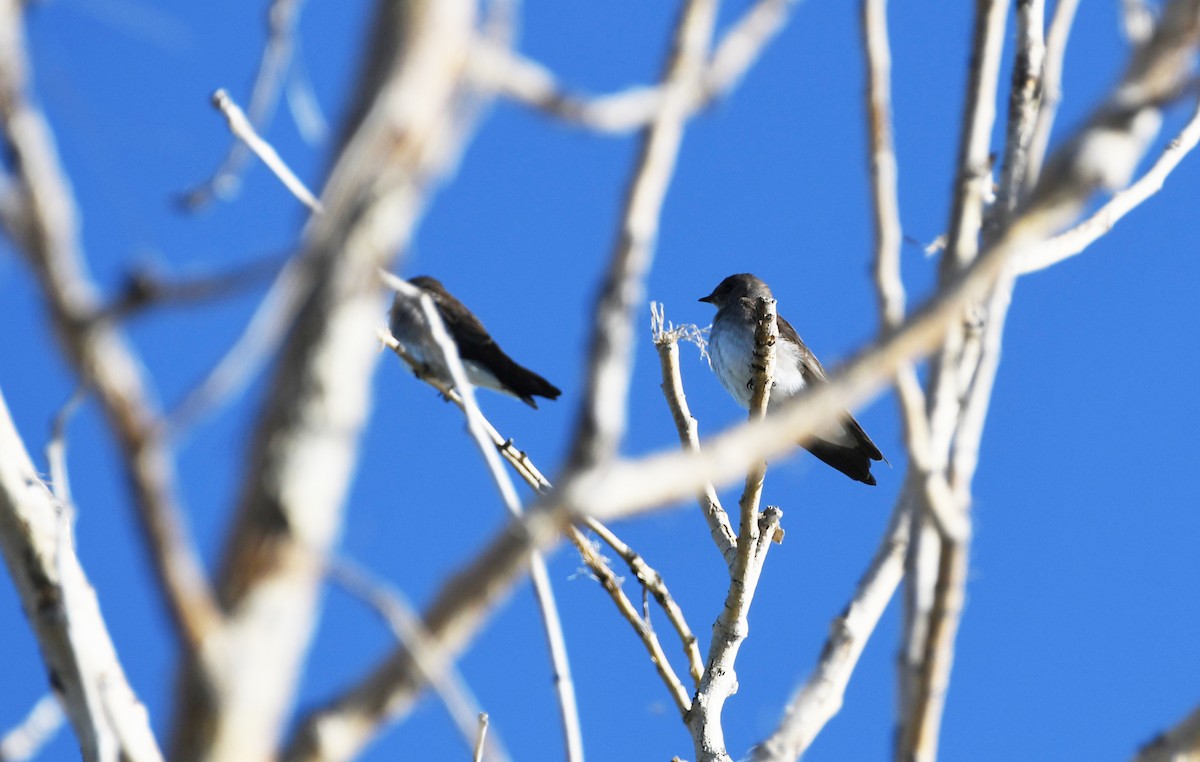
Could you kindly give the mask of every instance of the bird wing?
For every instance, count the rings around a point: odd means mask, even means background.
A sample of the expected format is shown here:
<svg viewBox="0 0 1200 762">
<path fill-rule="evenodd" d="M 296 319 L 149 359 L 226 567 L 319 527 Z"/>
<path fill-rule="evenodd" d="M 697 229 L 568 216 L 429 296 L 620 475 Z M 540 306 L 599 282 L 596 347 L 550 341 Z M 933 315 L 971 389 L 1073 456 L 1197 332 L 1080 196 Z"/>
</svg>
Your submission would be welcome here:
<svg viewBox="0 0 1200 762">
<path fill-rule="evenodd" d="M 541 376 L 515 362 L 498 345 L 478 318 L 461 304 L 455 297 L 444 290 L 427 289 L 433 298 L 439 314 L 455 342 L 462 360 L 474 362 L 489 369 L 494 376 L 517 396 L 532 407 L 537 408 L 533 395 L 554 399 L 561 394 L 560 390 Z"/>
<path fill-rule="evenodd" d="M 826 383 L 828 379 L 822 366 L 817 358 L 805 344 L 791 324 L 781 316 L 777 316 L 778 329 L 783 339 L 793 341 L 799 347 L 801 373 L 807 385 Z M 847 411 L 842 423 L 848 434 L 862 454 L 873 460 L 883 460 L 882 453 L 851 414 Z M 845 444 L 840 444 L 840 449 L 845 449 Z"/>
</svg>

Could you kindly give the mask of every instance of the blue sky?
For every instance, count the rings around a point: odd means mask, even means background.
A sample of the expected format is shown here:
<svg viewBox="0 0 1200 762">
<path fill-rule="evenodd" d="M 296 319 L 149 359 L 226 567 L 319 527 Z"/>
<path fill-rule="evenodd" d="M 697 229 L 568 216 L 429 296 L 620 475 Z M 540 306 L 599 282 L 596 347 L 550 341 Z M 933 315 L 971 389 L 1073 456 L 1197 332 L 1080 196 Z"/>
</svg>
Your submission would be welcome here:
<svg viewBox="0 0 1200 762">
<path fill-rule="evenodd" d="M 968 594 L 942 736 L 945 759 L 1120 759 L 1197 705 L 1200 676 L 1200 494 L 1192 452 L 1198 419 L 1200 228 L 1195 222 L 1200 170 L 1190 156 L 1156 196 L 1080 257 L 1018 283 L 975 487 L 975 533 Z M 38 95 L 51 121 L 80 207 L 87 260 L 100 287 L 111 295 L 135 264 L 177 277 L 210 274 L 292 250 L 305 215 L 262 166 L 251 166 L 239 197 L 189 217 L 174 209 L 173 197 L 211 172 L 230 142 L 207 97 L 222 86 L 244 105 L 263 41 L 262 3 L 213 2 L 183 8 L 135 0 L 53 0 L 29 8 L 29 34 Z M 666 203 L 649 293 L 675 322 L 709 323 L 712 307 L 695 302 L 730 272 L 752 271 L 772 284 L 783 313 L 830 367 L 871 337 L 876 326 L 857 3 L 804 3 L 738 90 L 691 123 Z M 559 470 L 580 400 L 590 308 L 608 257 L 637 139 L 591 134 L 502 102 L 486 115 L 453 176 L 431 204 L 399 273 L 435 275 L 478 314 L 509 353 L 565 390 L 537 411 L 494 394 L 480 397 L 486 413 L 549 475 Z M 852 482 L 802 452 L 770 465 L 764 499 L 783 508 L 787 538 L 769 556 L 739 663 L 740 690 L 725 707 L 730 750 L 744 750 L 771 730 L 791 689 L 812 667 L 827 631 L 874 550 L 902 481 L 905 463 L 895 402 L 887 393 L 857 412 L 859 420 L 891 461 L 874 489 Z M 456 411 L 386 356 L 376 371 L 374 408 L 344 530 L 341 551 L 422 603 L 502 525 L 506 514 Z M 896 125 L 906 279 L 913 302 L 928 294 L 937 263 L 921 251 L 947 221 L 970 30 L 969 4 L 899 3 L 891 9 Z M 91 402 L 70 425 L 70 465 L 78 509 L 78 544 L 128 672 L 161 735 L 167 727 L 176 659 L 110 435 Z M 585 745 L 592 760 L 693 758 L 691 742 L 639 644 L 569 548 L 549 559 L 580 695 Z M 524 2 L 520 49 L 581 90 L 607 92 L 656 78 L 677 6 L 660 0 Z M 561 759 L 561 744 L 536 606 L 523 583 L 459 662 L 466 679 L 516 759 Z M 0 388 L 29 447 L 40 457 L 51 417 L 73 390 L 28 268 L 6 241 L 0 239 Z M 263 291 L 260 286 L 210 305 L 165 307 L 132 319 L 128 328 L 168 407 L 197 382 L 236 337 Z M 260 381 L 230 407 L 192 431 L 177 456 L 190 524 L 210 565 L 221 549 L 264 385 Z M 727 579 L 694 503 L 614 527 L 662 573 L 703 642 L 721 605 Z M 842 710 L 812 747 L 808 760 L 879 759 L 889 753 L 894 718 L 898 609 L 893 605 L 863 656 Z M 390 647 L 390 636 L 364 605 L 332 589 L 302 689 L 301 708 L 315 705 L 358 676 Z M 301 21 L 302 61 L 326 115 L 336 125 L 355 69 L 368 3 L 310 0 Z M 1127 50 L 1113 1 L 1083 4 L 1069 46 L 1058 138 L 1078 123 L 1119 73 Z M 0 636 L 9 654 L 0 670 L 0 727 L 13 725 L 46 689 L 43 669 L 10 583 L 0 583 Z M 675 446 L 676 436 L 661 394 L 645 309 L 623 452 L 637 454 Z M 455 759 L 466 753 L 439 704 L 427 697 L 406 723 L 385 733 L 364 758 Z M 684 383 L 704 436 L 743 417 L 692 347 L 683 347 Z M 284 109 L 266 134 L 303 179 L 318 188 L 330 147 L 304 144 Z M 73 758 L 74 739 L 63 732 L 43 758 Z M 1169 112 L 1164 135 L 1179 130 L 1187 109 Z M 732 1 L 722 11 L 724 27 L 749 4 Z"/>
</svg>

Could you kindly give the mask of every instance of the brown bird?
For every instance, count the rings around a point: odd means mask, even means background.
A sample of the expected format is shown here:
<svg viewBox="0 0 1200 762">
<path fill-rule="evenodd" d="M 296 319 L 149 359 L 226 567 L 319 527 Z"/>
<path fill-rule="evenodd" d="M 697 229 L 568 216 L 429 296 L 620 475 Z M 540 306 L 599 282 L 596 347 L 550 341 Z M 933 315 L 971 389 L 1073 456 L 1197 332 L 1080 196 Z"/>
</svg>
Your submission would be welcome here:
<svg viewBox="0 0 1200 762">
<path fill-rule="evenodd" d="M 431 297 L 448 332 L 456 345 L 469 381 L 475 386 L 491 389 L 516 397 L 532 407 L 538 408 L 533 396 L 556 399 L 562 392 L 541 376 L 515 362 L 499 347 L 478 318 L 435 279 L 428 276 L 417 276 L 407 282 L 425 291 Z M 443 360 L 441 352 L 431 337 L 428 324 L 418 303 L 398 294 L 392 305 L 389 324 L 392 334 L 423 367 L 421 372 L 430 374 L 446 384 L 453 384 L 450 373 Z"/>
</svg>

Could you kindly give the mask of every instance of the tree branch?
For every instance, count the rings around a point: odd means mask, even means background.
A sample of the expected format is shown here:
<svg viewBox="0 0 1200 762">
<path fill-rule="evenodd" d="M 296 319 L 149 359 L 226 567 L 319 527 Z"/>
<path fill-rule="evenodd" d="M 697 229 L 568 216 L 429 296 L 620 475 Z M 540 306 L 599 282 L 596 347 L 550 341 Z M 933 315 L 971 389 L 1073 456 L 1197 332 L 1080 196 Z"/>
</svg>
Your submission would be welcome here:
<svg viewBox="0 0 1200 762">
<path fill-rule="evenodd" d="M 145 709 L 127 681 L 108 632 L 94 592 L 75 552 L 69 506 L 59 502 L 40 478 L 12 422 L 4 398 L 0 394 L 0 548 L 47 667 L 50 681 L 62 702 L 79 741 L 84 760 L 102 762 L 120 757 L 134 762 L 159 762 L 163 759 L 153 735 Z"/>
</svg>

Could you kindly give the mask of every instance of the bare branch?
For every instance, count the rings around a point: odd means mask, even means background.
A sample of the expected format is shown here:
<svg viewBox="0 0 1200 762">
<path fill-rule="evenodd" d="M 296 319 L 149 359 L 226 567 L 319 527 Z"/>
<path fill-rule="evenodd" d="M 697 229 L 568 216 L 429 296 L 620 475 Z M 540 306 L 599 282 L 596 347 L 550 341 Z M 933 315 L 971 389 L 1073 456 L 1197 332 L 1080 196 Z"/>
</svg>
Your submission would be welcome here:
<svg viewBox="0 0 1200 762">
<path fill-rule="evenodd" d="M 1023 185 L 1027 187 L 1032 186 L 1039 178 L 1049 143 L 1049 139 L 1062 97 L 1062 73 L 1067 43 L 1079 0 L 1058 0 L 1046 37 L 1042 84 L 1041 104 L 1033 134 L 1030 140 L 1029 158 Z"/>
<path fill-rule="evenodd" d="M 59 699 L 53 692 L 44 695 L 38 700 L 22 722 L 11 729 L 0 738 L 0 760 L 7 762 L 27 762 L 37 756 L 41 750 L 54 736 L 63 725 L 65 718 Z"/>
<path fill-rule="evenodd" d="M 875 256 L 874 277 L 880 313 L 880 331 L 892 331 L 903 322 L 906 306 L 906 296 L 900 268 L 901 247 L 903 236 L 900 218 L 897 184 L 898 173 L 894 147 L 891 100 L 891 61 L 885 0 L 864 0 L 861 13 L 864 50 L 866 56 L 868 133 L 875 225 Z M 907 447 L 911 458 L 928 469 L 930 441 L 925 409 L 926 403 L 913 364 L 905 363 L 897 370 L 895 386 L 904 422 Z"/>
<path fill-rule="evenodd" d="M 671 665 L 649 620 L 641 615 L 622 589 L 620 580 L 582 534 L 573 527 L 569 530 L 568 537 L 576 547 L 584 561 L 613 601 L 619 612 L 630 624 L 648 652 L 651 660 L 681 715 L 686 716 L 692 705 L 691 698 Z"/>
<path fill-rule="evenodd" d="M 430 637 L 424 630 L 418 614 L 400 590 L 373 576 L 360 566 L 345 558 L 333 557 L 326 562 L 331 581 L 352 596 L 366 603 L 382 618 L 397 640 L 412 656 L 418 668 L 423 670 L 426 678 L 442 700 L 469 748 L 475 748 L 477 717 L 482 714 L 477 700 L 459 672 L 452 665 L 440 671 L 430 668 Z M 490 759 L 500 762 L 510 757 L 494 732 L 486 745 Z"/>
<path fill-rule="evenodd" d="M 150 728 L 147 712 L 128 683 L 109 635 L 95 594 L 75 552 L 68 507 L 58 501 L 40 478 L 12 422 L 4 398 L 0 394 L 0 548 L 47 667 L 50 678 L 74 727 L 85 761 L 97 762 L 120 758 L 138 762 L 160 762 L 163 758 Z"/>
<path fill-rule="evenodd" d="M 642 86 L 607 95 L 593 96 L 568 92 L 556 80 L 551 72 L 539 64 L 516 55 L 504 47 L 484 45 L 474 74 L 482 84 L 514 100 L 545 112 L 560 119 L 600 132 L 621 133 L 648 126 L 660 111 L 665 91 L 664 86 Z M 759 0 L 731 28 L 716 48 L 700 78 L 689 96 L 688 112 L 695 113 L 732 91 L 786 22 L 795 0 Z"/>
<path fill-rule="evenodd" d="M 692 736 L 698 760 L 705 762 L 726 762 L 730 759 L 725 742 L 722 721 L 723 704 L 737 689 L 735 663 L 740 647 L 749 633 L 748 614 L 770 543 L 769 539 L 779 525 L 781 513 L 771 506 L 760 515 L 758 509 L 767 464 L 763 458 L 751 464 L 739 504 L 741 511 L 736 555 L 724 606 L 715 623 L 705 670 L 696 693 L 693 709 L 685 719 Z M 760 421 L 765 418 L 774 378 L 777 333 L 775 300 L 759 298 L 756 305 L 756 325 L 754 335 L 753 386 L 749 409 L 749 421 Z"/>
<path fill-rule="evenodd" d="M 323 213 L 324 209 L 315 196 L 291 170 L 270 144 L 259 136 L 251 122 L 224 89 L 219 89 L 212 94 L 212 102 L 215 108 L 223 114 L 233 135 L 242 141 L 276 176 L 291 193 L 314 213 Z"/>
<path fill-rule="evenodd" d="M 407 246 L 430 190 L 456 159 L 472 119 L 463 111 L 463 68 L 474 32 L 475 4 L 469 0 L 444 0 L 397 3 L 380 0 L 368 29 L 362 76 L 343 131 L 344 142 L 320 198 L 327 212 L 310 220 L 300 258 L 311 268 L 296 316 L 284 343 L 248 455 L 240 504 L 225 545 L 218 586 L 222 603 L 233 615 L 228 642 L 185 666 L 177 712 L 172 760 L 264 759 L 275 755 L 317 615 L 323 568 L 320 563 L 339 534 L 345 498 L 357 457 L 357 443 L 366 420 L 375 352 L 370 338 L 382 306 L 377 271 Z"/>
<path fill-rule="evenodd" d="M 248 125 L 252 134 L 260 133 L 270 120 L 275 110 L 280 90 L 286 81 L 295 82 L 295 77 L 288 78 L 289 71 L 294 72 L 293 57 L 297 45 L 296 30 L 304 0 L 272 0 L 266 14 L 268 37 L 251 92 Z M 211 177 L 183 195 L 182 202 L 187 209 L 194 210 L 206 205 L 215 198 L 226 198 L 233 194 L 239 185 L 251 152 L 249 141 L 235 139 L 225 157 Z M 297 119 L 298 126 L 305 132 L 305 120 Z M 287 94 L 293 95 L 290 86 Z"/>
<path fill-rule="evenodd" d="M 693 681 L 698 687 L 703 671 L 703 664 L 696 639 L 681 610 L 671 594 L 664 580 L 659 573 L 645 561 L 643 557 L 618 538 L 614 533 L 601 523 L 592 519 L 585 519 L 585 525 L 595 533 L 623 559 L 644 589 L 652 595 L 662 608 L 669 621 L 679 635 Z M 690 705 L 690 697 L 683 707 L 685 711 Z"/>
<path fill-rule="evenodd" d="M 1168 145 L 1157 161 L 1141 178 L 1124 190 L 1117 193 L 1087 219 L 1051 240 L 1046 246 L 1028 252 L 1014 265 L 1022 276 L 1048 268 L 1082 252 L 1096 240 L 1108 232 L 1127 214 L 1162 189 L 1165 180 L 1179 163 L 1195 148 L 1200 138 L 1200 100 L 1198 102 L 1192 116 L 1186 126 Z"/>
<path fill-rule="evenodd" d="M 659 356 L 663 381 L 661 387 L 674 420 L 682 446 L 685 450 L 695 452 L 699 450 L 698 424 L 688 408 L 683 388 L 679 362 L 678 341 L 681 331 L 666 326 L 664 308 L 651 303 L 653 339 Z M 714 541 L 728 567 L 732 569 L 736 554 L 736 535 L 712 485 L 706 483 L 698 494 L 697 499 L 704 515 Z"/>
<path fill-rule="evenodd" d="M 1190 762 L 1200 756 L 1200 708 L 1197 708 L 1177 725 L 1163 733 L 1141 748 L 1135 758 L 1135 762 Z"/>
<path fill-rule="evenodd" d="M 28 95 L 28 76 L 20 12 L 23 4 L 15 0 L 0 0 L 0 128 L 21 172 L 20 185 L 25 195 L 21 207 L 26 213 L 20 227 L 26 254 L 36 274 L 64 353 L 83 381 L 93 390 L 116 435 L 135 496 L 139 522 L 148 545 L 158 581 L 177 630 L 189 648 L 195 649 L 220 626 L 222 618 L 193 542 L 188 535 L 177 498 L 172 456 L 158 433 L 159 414 L 146 383 L 140 361 L 122 333 L 109 321 L 95 320 L 101 302 L 88 275 L 78 237 L 78 219 L 66 176 L 59 163 L 49 126 Z"/>
<path fill-rule="evenodd" d="M 388 282 L 403 298 L 418 299 L 432 338 L 442 353 L 444 363 L 462 400 L 470 432 L 477 444 L 510 515 L 518 520 L 523 512 L 515 488 L 504 467 L 499 452 L 489 440 L 487 423 L 476 402 L 474 392 L 453 340 L 446 329 L 430 296 L 398 278 L 389 278 Z M 583 745 L 573 680 L 560 618 L 544 558 L 540 552 L 534 551 L 530 556 L 530 576 L 541 613 L 543 626 L 554 672 L 554 685 L 557 692 L 568 760 L 581 762 L 583 758 Z"/>
<path fill-rule="evenodd" d="M 791 697 L 779 725 L 771 735 L 755 748 L 752 757 L 756 762 L 795 760 L 805 752 L 820 731 L 841 708 L 846 689 L 860 656 L 903 576 L 913 498 L 919 488 L 918 478 L 910 473 L 879 547 L 862 577 L 852 598 L 841 615 L 831 623 L 830 632 L 813 672 Z"/>
<path fill-rule="evenodd" d="M 642 300 L 643 282 L 653 259 L 662 205 L 675 166 L 689 112 L 690 94 L 699 82 L 710 44 L 717 11 L 717 0 L 688 0 L 676 28 L 672 53 L 666 64 L 663 79 L 663 98 L 660 109 L 645 133 L 631 180 L 616 243 L 595 309 L 590 341 L 586 387 L 568 462 L 568 469 L 575 471 L 610 458 L 616 453 L 625 428 L 628 387 L 632 366 L 634 308 Z"/>
</svg>

